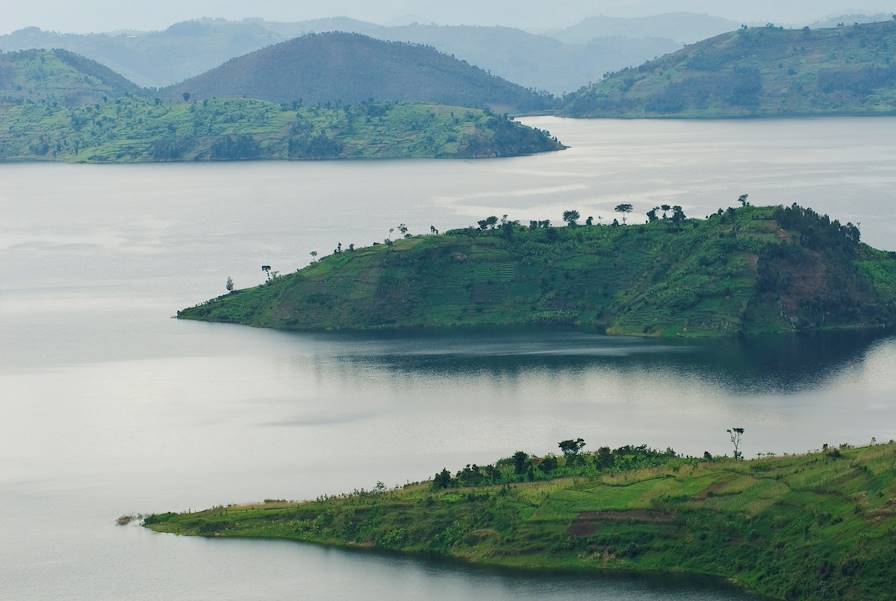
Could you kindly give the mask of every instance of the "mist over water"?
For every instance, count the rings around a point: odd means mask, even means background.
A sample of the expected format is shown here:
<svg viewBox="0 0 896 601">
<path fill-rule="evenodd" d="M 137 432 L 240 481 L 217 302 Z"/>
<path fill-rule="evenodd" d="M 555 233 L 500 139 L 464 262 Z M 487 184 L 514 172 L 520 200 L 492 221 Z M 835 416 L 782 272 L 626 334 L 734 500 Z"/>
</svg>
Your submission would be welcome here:
<svg viewBox="0 0 896 601">
<path fill-rule="evenodd" d="M 682 204 L 690 215 L 704 215 L 748 192 L 755 204 L 799 201 L 845 221 L 860 221 L 866 241 L 893 250 L 896 231 L 891 202 L 896 176 L 896 119 L 838 119 L 723 122 L 614 122 L 539 118 L 526 121 L 550 129 L 573 148 L 562 153 L 493 161 L 418 161 L 370 163 L 255 163 L 199 165 L 0 165 L 0 228 L 0 529 L 0 583 L 10 599 L 353 599 L 357 598 L 723 600 L 742 597 L 687 581 L 664 586 L 646 580 L 528 576 L 291 544 L 180 538 L 112 524 L 123 513 L 177 510 L 268 498 L 301 498 L 428 477 L 438 469 L 492 461 L 519 449 L 545 454 L 564 438 L 581 435 L 592 447 L 642 443 L 692 454 L 727 452 L 725 427 L 744 425 L 746 453 L 799 451 L 831 443 L 896 438 L 896 339 L 888 333 L 846 333 L 707 343 L 615 338 L 564 330 L 369 336 L 302 334 L 171 320 L 177 309 L 221 293 L 228 274 L 243 288 L 261 281 L 261 263 L 286 273 L 306 263 L 310 251 L 381 240 L 400 221 L 416 232 L 462 226 L 491 213 L 525 219 L 558 217 L 567 207 L 612 220 L 611 206 L 626 200 L 642 212 L 660 201 Z"/>
</svg>

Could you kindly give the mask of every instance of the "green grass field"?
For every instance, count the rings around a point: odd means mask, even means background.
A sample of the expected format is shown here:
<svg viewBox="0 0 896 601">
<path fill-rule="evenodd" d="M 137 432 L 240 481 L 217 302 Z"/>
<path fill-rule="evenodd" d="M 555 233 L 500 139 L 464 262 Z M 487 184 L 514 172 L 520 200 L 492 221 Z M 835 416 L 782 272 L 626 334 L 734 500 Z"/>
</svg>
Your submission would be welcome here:
<svg viewBox="0 0 896 601">
<path fill-rule="evenodd" d="M 194 513 L 150 515 L 144 525 L 159 532 L 215 537 L 271 538 L 449 557 L 477 564 L 546 570 L 663 572 L 711 575 L 777 600 L 891 601 L 896 579 L 896 443 L 855 449 L 846 447 L 799 455 L 736 461 L 728 458 L 692 459 L 635 446 L 578 455 L 575 459 L 526 456 L 525 461 L 504 459 L 491 466 L 468 466 L 445 482 L 426 481 L 392 490 L 377 489 L 307 502 L 272 501 L 253 505 L 224 506 Z"/>
<path fill-rule="evenodd" d="M 440 235 L 424 235 L 333 254 L 302 269 L 258 287 L 234 292 L 178 313 L 183 318 L 302 330 L 367 330 L 413 328 L 491 327 L 561 324 L 621 334 L 670 337 L 727 336 L 841 328 L 882 327 L 896 323 L 896 257 L 859 243 L 838 223 L 802 209 L 749 206 L 700 220 L 659 219 L 649 224 L 623 226 L 529 227 L 511 223 L 485 230 L 467 229 Z"/>
</svg>

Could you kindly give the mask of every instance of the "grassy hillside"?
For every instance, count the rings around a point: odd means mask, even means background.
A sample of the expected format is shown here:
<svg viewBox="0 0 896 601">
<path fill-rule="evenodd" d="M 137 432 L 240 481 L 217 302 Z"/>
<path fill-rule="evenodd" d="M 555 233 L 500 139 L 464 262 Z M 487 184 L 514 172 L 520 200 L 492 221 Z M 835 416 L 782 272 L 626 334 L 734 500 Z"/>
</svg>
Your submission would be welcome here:
<svg viewBox="0 0 896 601">
<path fill-rule="evenodd" d="M 551 227 L 507 223 L 422 236 L 356 249 L 345 248 L 295 273 L 275 278 L 260 287 L 237 291 L 178 313 L 180 318 L 239 323 L 267 327 L 317 330 L 469 327 L 548 324 L 567 324 L 621 334 L 661 336 L 721 336 L 839 328 L 877 327 L 896 324 L 896 256 L 860 244 L 858 230 L 801 208 L 746 207 L 713 215 L 707 220 L 660 218 L 646 225 Z"/>
<path fill-rule="evenodd" d="M 452 475 L 446 469 L 430 481 L 393 490 L 377 489 L 301 503 L 272 501 L 261 504 L 220 507 L 194 513 L 152 515 L 144 523 L 155 531 L 200 536 L 281 539 L 451 557 L 477 564 L 548 570 L 662 572 L 688 573 L 715 576 L 774 599 L 812 601 L 883 601 L 892 599 L 896 576 L 896 446 L 892 443 L 858 449 L 843 447 L 798 456 L 766 457 L 748 461 L 686 458 L 641 447 L 603 448 L 594 453 L 571 452 L 566 456 L 533 457 L 522 452 L 489 466 L 469 465 Z"/>
<path fill-rule="evenodd" d="M 896 111 L 896 21 L 884 22 L 815 30 L 787 30 L 773 27 L 741 29 L 698 43 L 635 68 L 626 69 L 568 96 L 561 111 L 566 115 L 580 117 L 726 117 L 831 114 L 885 114 Z"/>
<path fill-rule="evenodd" d="M 130 94 L 140 94 L 140 88 L 106 67 L 84 57 L 62 50 L 29 50 L 20 52 L 0 53 L 0 104 L 13 103 L 27 100 L 65 106 L 78 106 L 83 104 L 99 102 L 104 98 L 115 98 Z"/>
<path fill-rule="evenodd" d="M 0 160 L 51 160 L 105 162 L 286 159 L 472 158 L 519 155 L 559 149 L 563 147 L 545 132 L 524 126 L 501 116 L 474 109 L 418 104 L 388 104 L 364 103 L 357 106 L 337 108 L 287 107 L 256 100 L 231 99 L 184 103 L 170 103 L 134 97 L 125 97 L 86 106 L 69 108 L 29 102 L 0 106 Z"/>
<path fill-rule="evenodd" d="M 302 101 L 306 104 L 340 103 L 354 104 L 371 99 L 379 101 L 427 102 L 457 106 L 490 107 L 501 112 L 533 112 L 553 107 L 554 99 L 509 82 L 459 60 L 424 46 L 382 41 L 356 34 L 328 33 L 308 35 L 275 45 L 231 60 L 212 70 L 162 91 L 167 96 L 176 98 L 187 92 L 197 99 L 216 97 L 249 97 L 281 103 Z"/>
</svg>

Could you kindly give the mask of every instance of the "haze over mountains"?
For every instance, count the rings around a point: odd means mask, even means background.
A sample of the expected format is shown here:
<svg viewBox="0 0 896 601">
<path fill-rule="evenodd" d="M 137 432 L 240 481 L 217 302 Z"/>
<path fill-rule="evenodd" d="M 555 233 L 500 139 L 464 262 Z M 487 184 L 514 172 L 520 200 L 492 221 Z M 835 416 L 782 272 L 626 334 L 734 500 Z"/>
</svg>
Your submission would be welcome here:
<svg viewBox="0 0 896 601">
<path fill-rule="evenodd" d="M 0 37 L 0 49 L 9 51 L 36 48 L 63 48 L 97 60 L 144 87 L 164 87 L 197 75 L 230 59 L 276 43 L 309 33 L 340 31 L 365 34 L 378 39 L 426 44 L 521 85 L 558 93 L 568 92 L 620 68 L 637 65 L 647 60 L 678 49 L 682 44 L 705 38 L 707 32 L 717 33 L 736 27 L 735 23 L 700 15 L 677 14 L 638 19 L 594 18 L 578 26 L 543 36 L 508 27 L 450 26 L 415 24 L 389 27 L 342 17 L 296 22 L 276 22 L 253 19 L 238 21 L 206 19 L 177 23 L 162 31 L 85 34 L 57 33 L 30 27 Z"/>
<path fill-rule="evenodd" d="M 531 91 L 425 46 L 377 40 L 358 34 L 332 32 L 302 36 L 231 60 L 208 72 L 162 91 L 164 95 L 175 98 L 186 93 L 197 99 L 217 97 L 249 97 L 280 103 L 302 102 L 314 105 L 330 103 L 357 104 L 371 99 L 378 101 L 423 102 L 472 107 L 487 106 L 499 112 L 533 112 L 551 108 L 555 102 L 552 97 Z"/>
</svg>

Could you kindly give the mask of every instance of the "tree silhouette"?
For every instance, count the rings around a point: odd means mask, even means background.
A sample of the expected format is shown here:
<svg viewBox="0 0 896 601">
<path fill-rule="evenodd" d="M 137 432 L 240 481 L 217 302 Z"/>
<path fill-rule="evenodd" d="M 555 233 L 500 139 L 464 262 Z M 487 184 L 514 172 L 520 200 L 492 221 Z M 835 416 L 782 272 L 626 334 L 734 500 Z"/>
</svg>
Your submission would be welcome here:
<svg viewBox="0 0 896 601">
<path fill-rule="evenodd" d="M 749 205 L 748 198 L 749 198 L 749 194 L 743 194 L 739 196 L 738 201 L 741 205 L 743 207 L 745 207 Z"/>
<path fill-rule="evenodd" d="M 741 427 L 734 427 L 726 430 L 729 436 L 734 449 L 734 459 L 742 459 L 742 454 L 740 451 L 740 445 L 745 429 Z"/>
<path fill-rule="evenodd" d="M 573 227 L 577 225 L 577 222 L 581 215 L 578 210 L 567 210 L 563 212 L 563 221 L 566 222 L 569 227 Z"/>
<path fill-rule="evenodd" d="M 633 212 L 633 205 L 628 203 L 624 203 L 617 205 L 613 210 L 622 214 L 622 220 L 625 225 L 626 221 L 626 214 Z"/>
<path fill-rule="evenodd" d="M 312 258 L 312 262 L 315 262 L 318 255 L 318 253 L 315 249 L 315 251 L 311 251 L 310 254 Z"/>
<path fill-rule="evenodd" d="M 226 282 L 225 287 L 228 292 L 232 292 L 234 288 L 234 282 L 232 278 L 233 277 L 228 276 L 226 280 Z"/>
<path fill-rule="evenodd" d="M 271 266 L 269 265 L 261 265 L 261 270 L 265 273 L 267 282 L 268 281 L 270 281 L 271 277 Z"/>
<path fill-rule="evenodd" d="M 668 204 L 661 204 L 659 208 L 662 210 L 662 219 L 667 219 L 667 213 L 673 208 Z"/>
<path fill-rule="evenodd" d="M 586 220 L 586 225 L 589 226 L 593 226 L 593 220 L 594 220 L 593 216 L 588 216 Z"/>
</svg>

